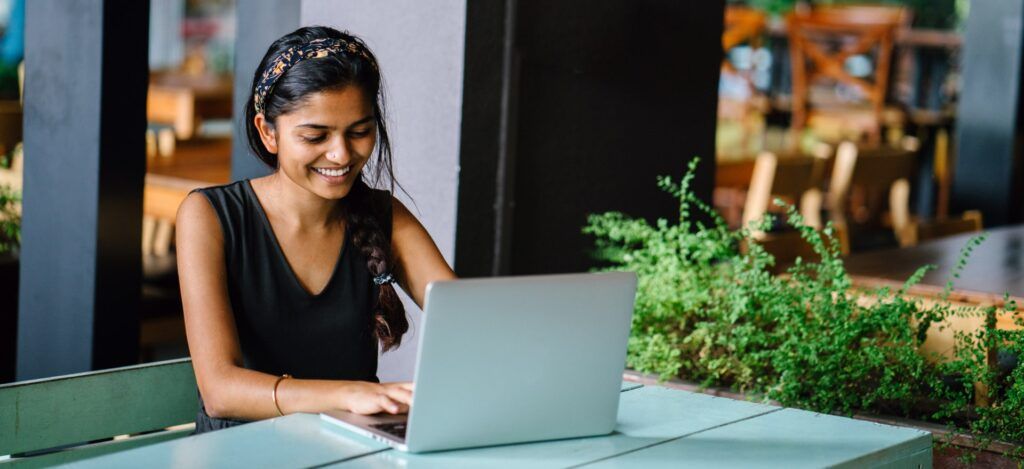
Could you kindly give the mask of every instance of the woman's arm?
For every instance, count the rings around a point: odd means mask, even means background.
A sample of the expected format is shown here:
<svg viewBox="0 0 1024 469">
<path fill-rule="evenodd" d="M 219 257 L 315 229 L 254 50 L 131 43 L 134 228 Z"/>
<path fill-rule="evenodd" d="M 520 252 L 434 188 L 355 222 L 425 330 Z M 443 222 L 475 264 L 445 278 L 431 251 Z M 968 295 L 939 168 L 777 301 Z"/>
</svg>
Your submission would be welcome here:
<svg viewBox="0 0 1024 469">
<path fill-rule="evenodd" d="M 273 388 L 278 377 L 244 368 L 236 328 L 227 293 L 227 276 L 220 223 L 212 207 L 202 194 L 192 192 L 179 208 L 176 223 L 177 257 L 187 337 L 197 381 L 208 414 L 214 417 L 253 420 L 278 416 L 272 396 Z M 365 414 L 381 412 L 397 413 L 406 412 L 411 399 L 411 383 L 382 384 L 352 381 L 285 379 L 278 386 L 278 402 L 283 412 L 318 412 L 330 410 L 345 410 Z"/>
<path fill-rule="evenodd" d="M 393 217 L 392 240 L 392 248 L 397 265 L 397 277 L 404 291 L 423 309 L 426 287 L 431 281 L 456 279 L 456 275 L 440 253 L 435 243 L 422 225 L 408 209 L 397 199 L 393 198 L 392 209 Z"/>
</svg>

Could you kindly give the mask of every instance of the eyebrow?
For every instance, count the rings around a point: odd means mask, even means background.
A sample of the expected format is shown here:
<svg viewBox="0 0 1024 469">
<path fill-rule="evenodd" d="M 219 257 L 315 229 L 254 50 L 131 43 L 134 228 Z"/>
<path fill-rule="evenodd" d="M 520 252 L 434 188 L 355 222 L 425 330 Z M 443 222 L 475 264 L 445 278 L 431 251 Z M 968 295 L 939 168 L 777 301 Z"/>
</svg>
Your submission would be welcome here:
<svg viewBox="0 0 1024 469">
<path fill-rule="evenodd" d="M 325 125 L 313 123 L 305 123 L 295 126 L 298 128 L 309 128 L 317 130 L 326 130 L 332 128 Z M 349 125 L 348 127 L 351 127 L 363 124 L 371 121 L 375 118 L 373 115 L 369 115 Z"/>
</svg>

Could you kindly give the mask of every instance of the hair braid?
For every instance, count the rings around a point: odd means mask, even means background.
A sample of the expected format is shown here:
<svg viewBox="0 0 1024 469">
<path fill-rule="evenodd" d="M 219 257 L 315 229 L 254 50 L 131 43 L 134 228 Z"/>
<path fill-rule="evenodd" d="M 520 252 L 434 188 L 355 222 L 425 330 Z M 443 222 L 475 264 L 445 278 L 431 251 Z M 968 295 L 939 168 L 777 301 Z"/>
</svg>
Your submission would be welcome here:
<svg viewBox="0 0 1024 469">
<path fill-rule="evenodd" d="M 373 277 L 391 272 L 393 267 L 389 236 L 385 234 L 377 214 L 390 213 L 389 207 L 383 205 L 391 202 L 388 198 L 375 197 L 367 184 L 360 178 L 345 199 L 345 216 L 352 242 L 360 251 L 366 259 L 369 272 Z M 379 285 L 378 296 L 372 308 L 370 327 L 381 344 L 382 350 L 386 351 L 400 346 L 403 334 L 410 328 L 403 305 L 392 283 Z"/>
</svg>

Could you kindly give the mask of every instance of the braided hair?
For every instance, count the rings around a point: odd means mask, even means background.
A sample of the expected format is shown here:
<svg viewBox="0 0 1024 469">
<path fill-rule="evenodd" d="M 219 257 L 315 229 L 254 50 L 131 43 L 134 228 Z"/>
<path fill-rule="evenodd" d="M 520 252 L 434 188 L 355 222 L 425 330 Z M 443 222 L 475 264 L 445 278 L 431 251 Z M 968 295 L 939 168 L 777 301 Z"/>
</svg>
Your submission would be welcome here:
<svg viewBox="0 0 1024 469">
<path fill-rule="evenodd" d="M 370 160 L 349 192 L 340 203 L 339 211 L 347 225 L 351 242 L 365 257 L 370 274 L 376 278 L 390 274 L 395 268 L 389 233 L 385 233 L 384 226 L 390 226 L 390 219 L 385 224 L 380 217 L 390 213 L 391 196 L 389 192 L 373 191 L 371 187 L 389 187 L 392 193 L 397 185 L 393 172 L 391 147 L 385 122 L 383 87 L 375 56 L 358 37 L 329 27 L 312 26 L 301 28 L 276 40 L 269 48 L 255 71 L 250 97 L 245 108 L 244 121 L 249 147 L 262 162 L 276 170 L 278 166 L 278 157 L 264 146 L 254 122 L 255 116 L 261 111 L 268 124 L 274 125 L 278 117 L 299 108 L 310 94 L 354 86 L 361 90 L 372 104 L 377 131 L 376 157 Z M 378 291 L 368 326 L 385 351 L 396 348 L 409 327 L 405 310 L 391 281 L 376 286 Z M 328 54 L 320 53 L 315 60 L 297 60 L 282 67 L 282 60 L 308 48 L 310 44 L 326 43 L 341 44 Z"/>
</svg>

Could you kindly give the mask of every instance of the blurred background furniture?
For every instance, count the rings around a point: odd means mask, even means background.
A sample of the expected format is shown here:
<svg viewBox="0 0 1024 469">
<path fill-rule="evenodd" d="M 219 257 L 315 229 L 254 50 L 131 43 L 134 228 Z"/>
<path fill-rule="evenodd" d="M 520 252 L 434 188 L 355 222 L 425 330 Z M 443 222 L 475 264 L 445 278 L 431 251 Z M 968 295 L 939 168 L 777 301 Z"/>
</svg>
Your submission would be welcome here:
<svg viewBox="0 0 1024 469">
<path fill-rule="evenodd" d="M 230 76 L 208 75 L 192 75 L 184 73 L 165 73 L 152 74 L 147 101 L 147 117 L 150 122 L 169 125 L 173 130 L 178 140 L 188 140 L 199 134 L 203 122 L 214 119 L 230 119 L 232 115 L 232 80 Z"/>
<path fill-rule="evenodd" d="M 201 182 L 147 173 L 144 191 L 142 240 L 143 268 L 142 297 L 140 311 L 140 353 L 142 362 L 152 361 L 163 356 L 179 356 L 187 354 L 182 306 L 176 261 L 173 250 L 174 226 L 178 207 L 193 189 L 210 185 Z"/>
<path fill-rule="evenodd" d="M 757 143 L 750 141 L 763 132 L 764 121 L 763 116 L 768 106 L 767 97 L 756 88 L 751 75 L 753 69 L 748 65 L 739 68 L 733 64 L 728 52 L 741 45 L 746 45 L 753 50 L 759 48 L 766 24 L 766 17 L 763 12 L 750 8 L 739 6 L 728 6 L 725 11 L 724 30 L 722 38 L 722 47 L 726 54 L 722 62 L 718 107 L 718 121 L 719 131 L 731 134 L 737 139 L 739 151 L 757 151 Z"/>
<path fill-rule="evenodd" d="M 786 18 L 793 78 L 791 128 L 796 134 L 811 126 L 826 140 L 834 141 L 845 138 L 864 140 L 876 145 L 880 143 L 883 123 L 899 125 L 903 120 L 898 111 L 885 109 L 894 43 L 898 29 L 909 26 L 910 13 L 903 7 L 844 5 L 812 8 L 809 12 L 795 11 Z M 824 81 L 828 86 L 819 86 Z"/>
<path fill-rule="evenodd" d="M 832 223 L 849 231 L 851 250 L 869 249 L 873 247 L 897 245 L 894 240 L 906 235 L 909 222 L 909 179 L 915 175 L 916 155 L 912 150 L 892 147 L 858 148 L 853 142 L 842 142 L 836 151 L 826 203 Z"/>
<path fill-rule="evenodd" d="M 822 195 L 820 188 L 823 162 L 817 159 L 799 158 L 780 159 L 771 152 L 764 152 L 756 159 L 746 198 L 742 219 L 743 226 L 750 228 L 752 240 L 759 244 L 776 258 L 775 269 L 782 270 L 798 257 L 809 259 L 817 257 L 807 242 L 802 239 L 800 232 L 786 223 L 787 214 L 785 208 L 776 204 L 776 200 L 795 206 L 803 219 L 804 225 L 820 230 L 823 226 L 821 221 Z M 775 220 L 764 230 L 757 228 L 757 222 L 771 212 Z M 838 232 L 837 237 L 841 246 L 845 246 L 845 232 Z"/>
<path fill-rule="evenodd" d="M 818 186 L 820 179 L 820 171 L 816 172 L 816 162 L 810 159 L 800 158 L 779 159 L 776 155 L 770 152 L 764 152 L 756 159 L 747 195 L 742 218 L 743 227 L 765 216 L 776 199 L 797 206 L 805 221 L 809 226 L 820 228 L 821 195 Z M 753 230 L 754 237 L 762 237 L 765 233 L 759 230 Z"/>
<path fill-rule="evenodd" d="M 755 86 L 752 53 L 740 54 L 732 53 L 740 50 L 747 51 L 756 50 L 761 47 L 767 20 L 765 13 L 759 10 L 743 6 L 731 5 L 726 7 L 724 31 L 722 35 L 722 49 L 725 53 L 722 62 L 722 68 L 719 86 L 717 139 L 733 140 L 738 153 L 760 151 L 759 142 L 755 141 L 764 130 L 764 115 L 768 110 L 768 97 Z M 733 64 L 733 60 L 740 62 L 738 66 Z M 720 154 L 725 152 L 722 144 Z"/>
</svg>

